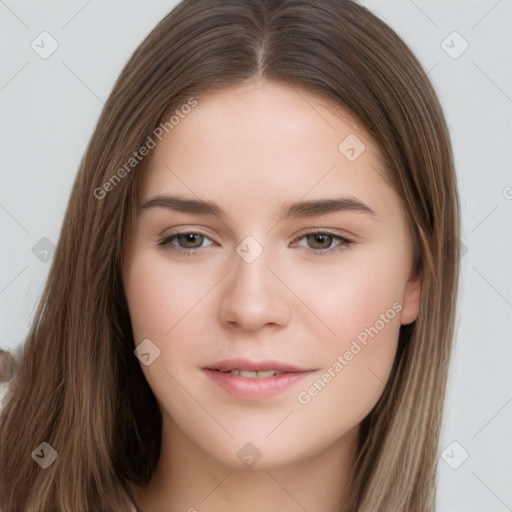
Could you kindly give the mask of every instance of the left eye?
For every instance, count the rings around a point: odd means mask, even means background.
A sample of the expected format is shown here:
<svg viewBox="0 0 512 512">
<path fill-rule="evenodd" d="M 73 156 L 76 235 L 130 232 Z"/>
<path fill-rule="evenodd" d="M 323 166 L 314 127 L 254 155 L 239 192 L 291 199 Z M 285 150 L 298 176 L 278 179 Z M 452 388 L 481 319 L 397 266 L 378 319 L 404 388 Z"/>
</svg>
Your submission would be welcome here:
<svg viewBox="0 0 512 512">
<path fill-rule="evenodd" d="M 311 232 L 303 235 L 296 240 L 300 242 L 304 240 L 306 245 L 300 243 L 296 244 L 307 249 L 311 249 L 313 254 L 322 255 L 335 253 L 349 247 L 352 243 L 352 241 L 344 237 L 326 232 Z"/>
<path fill-rule="evenodd" d="M 311 233 L 313 234 L 308 234 L 303 237 L 306 241 L 309 248 L 318 249 L 329 249 L 335 238 L 334 236 L 326 233 Z"/>
</svg>

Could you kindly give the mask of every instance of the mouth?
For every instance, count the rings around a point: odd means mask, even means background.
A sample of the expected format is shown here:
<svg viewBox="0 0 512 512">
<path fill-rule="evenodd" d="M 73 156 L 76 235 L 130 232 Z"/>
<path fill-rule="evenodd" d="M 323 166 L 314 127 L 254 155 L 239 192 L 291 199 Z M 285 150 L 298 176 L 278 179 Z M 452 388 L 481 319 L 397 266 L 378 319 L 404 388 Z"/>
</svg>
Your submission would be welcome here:
<svg viewBox="0 0 512 512">
<path fill-rule="evenodd" d="M 261 361 L 257 362 L 245 360 L 223 360 L 202 369 L 215 384 L 236 398 L 247 400 L 259 400 L 277 395 L 292 387 L 296 382 L 314 370 L 305 369 L 275 361 Z"/>
<path fill-rule="evenodd" d="M 295 374 L 310 371 L 310 370 L 301 368 L 297 366 L 270 360 L 262 361 L 252 361 L 240 359 L 231 359 L 217 362 L 205 368 L 206 370 L 218 371 L 222 373 L 229 373 L 246 378 L 255 379 L 267 378 L 287 373 L 291 373 Z"/>
<path fill-rule="evenodd" d="M 282 374 L 283 372 L 276 370 L 252 371 L 236 369 L 230 370 L 216 370 L 222 373 L 228 373 L 239 376 L 244 378 L 253 379 L 263 379 L 271 377 Z"/>
</svg>

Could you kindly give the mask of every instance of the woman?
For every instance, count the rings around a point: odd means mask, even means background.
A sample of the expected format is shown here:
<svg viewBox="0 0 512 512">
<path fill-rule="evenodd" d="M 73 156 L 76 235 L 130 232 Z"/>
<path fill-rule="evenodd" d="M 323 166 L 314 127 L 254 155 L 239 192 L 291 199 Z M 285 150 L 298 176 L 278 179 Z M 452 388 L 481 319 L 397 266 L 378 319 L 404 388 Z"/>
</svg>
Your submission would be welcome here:
<svg viewBox="0 0 512 512">
<path fill-rule="evenodd" d="M 458 197 L 449 137 L 439 103 L 422 67 L 396 34 L 367 10 L 350 0 L 185 0 L 160 22 L 127 63 L 107 103 L 85 155 L 71 196 L 53 266 L 0 420 L 0 508 L 5 511 L 301 510 L 359 512 L 433 511 L 438 440 L 454 324 L 458 277 Z"/>
</svg>

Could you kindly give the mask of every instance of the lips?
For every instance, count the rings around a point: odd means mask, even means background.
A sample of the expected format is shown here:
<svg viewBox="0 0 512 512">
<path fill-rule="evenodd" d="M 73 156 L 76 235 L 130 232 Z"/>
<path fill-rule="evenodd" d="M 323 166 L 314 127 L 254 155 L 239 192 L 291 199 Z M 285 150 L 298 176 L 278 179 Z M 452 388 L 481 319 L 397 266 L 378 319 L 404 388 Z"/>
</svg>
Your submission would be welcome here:
<svg viewBox="0 0 512 512">
<path fill-rule="evenodd" d="M 308 370 L 295 366 L 271 360 L 261 361 L 252 361 L 236 359 L 221 361 L 203 368 L 203 372 L 218 386 L 235 398 L 242 400 L 261 400 L 275 396 L 294 386 L 298 381 L 313 370 Z"/>
</svg>

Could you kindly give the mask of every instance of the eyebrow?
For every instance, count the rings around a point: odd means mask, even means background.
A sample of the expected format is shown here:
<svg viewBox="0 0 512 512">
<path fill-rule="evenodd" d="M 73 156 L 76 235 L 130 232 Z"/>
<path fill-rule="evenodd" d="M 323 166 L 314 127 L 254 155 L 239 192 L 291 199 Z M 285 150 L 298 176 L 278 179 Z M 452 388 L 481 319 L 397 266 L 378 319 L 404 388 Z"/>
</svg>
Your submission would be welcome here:
<svg viewBox="0 0 512 512">
<path fill-rule="evenodd" d="M 280 220 L 318 216 L 341 211 L 352 211 L 362 213 L 376 218 L 378 217 L 374 210 L 364 203 L 356 198 L 351 196 L 294 202 L 287 205 L 281 210 Z M 161 207 L 185 213 L 212 215 L 224 219 L 227 215 L 220 205 L 212 201 L 200 199 L 186 198 L 174 195 L 159 195 L 151 199 L 147 200 L 142 203 L 141 208 L 146 208 Z"/>
</svg>

